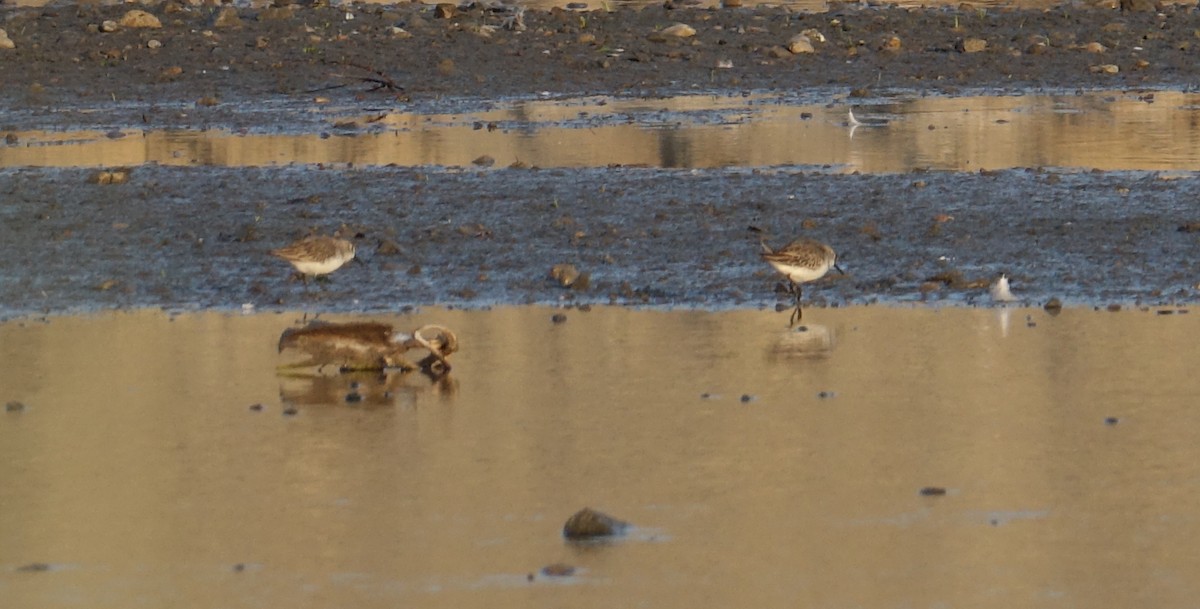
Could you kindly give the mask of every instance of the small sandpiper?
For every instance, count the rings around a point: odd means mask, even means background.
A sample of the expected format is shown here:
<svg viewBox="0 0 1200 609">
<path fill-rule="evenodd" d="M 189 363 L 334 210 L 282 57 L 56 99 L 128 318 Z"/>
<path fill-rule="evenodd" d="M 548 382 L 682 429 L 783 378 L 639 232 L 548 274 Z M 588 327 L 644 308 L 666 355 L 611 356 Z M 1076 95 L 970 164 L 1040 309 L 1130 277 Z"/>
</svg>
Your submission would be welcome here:
<svg viewBox="0 0 1200 609">
<path fill-rule="evenodd" d="M 333 272 L 349 261 L 355 258 L 355 245 L 348 240 L 325 236 L 308 236 L 284 247 L 273 250 L 269 254 L 288 261 L 302 275 L 306 284 L 309 276 L 322 276 Z"/>
<path fill-rule="evenodd" d="M 836 253 L 830 246 L 814 240 L 801 238 L 794 240 L 778 250 L 771 249 L 765 242 L 761 243 L 763 251 L 760 256 L 778 272 L 787 278 L 796 300 L 796 306 L 790 318 L 790 325 L 794 326 L 796 322 L 802 318 L 801 301 L 801 284 L 821 278 L 833 267 L 840 273 L 844 272 L 836 265 Z"/>
</svg>

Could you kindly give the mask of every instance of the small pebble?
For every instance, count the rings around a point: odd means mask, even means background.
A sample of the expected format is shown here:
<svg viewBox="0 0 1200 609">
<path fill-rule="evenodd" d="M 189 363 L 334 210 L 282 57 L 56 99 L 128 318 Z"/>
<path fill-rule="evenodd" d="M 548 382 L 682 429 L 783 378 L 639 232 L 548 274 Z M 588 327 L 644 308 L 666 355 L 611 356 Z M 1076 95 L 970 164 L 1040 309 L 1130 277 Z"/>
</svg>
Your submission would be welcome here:
<svg viewBox="0 0 1200 609">
<path fill-rule="evenodd" d="M 348 403 L 358 403 L 362 401 L 362 395 L 356 391 L 352 391 L 345 396 L 345 401 Z"/>
<path fill-rule="evenodd" d="M 249 410 L 256 412 L 260 412 L 264 410 L 264 405 L 260 403 L 256 403 L 249 406 Z"/>
<path fill-rule="evenodd" d="M 574 574 L 576 570 L 574 566 L 564 563 L 555 563 L 541 568 L 541 574 L 552 577 L 566 577 Z"/>
<path fill-rule="evenodd" d="M 560 324 L 567 321 L 567 316 L 561 313 L 557 313 L 552 316 L 551 321 L 556 324 Z"/>
<path fill-rule="evenodd" d="M 24 411 L 26 407 L 22 402 L 18 401 L 9 401 L 5 406 L 5 410 L 8 412 L 17 412 Z"/>
<path fill-rule="evenodd" d="M 755 399 L 753 395 L 748 394 L 745 394 L 741 395 L 740 400 L 743 403 L 748 403 L 754 400 Z"/>
<path fill-rule="evenodd" d="M 243 563 L 238 563 L 232 566 L 232 571 L 236 573 L 240 573 L 246 570 L 246 565 Z"/>
<path fill-rule="evenodd" d="M 821 391 L 817 394 L 819 398 L 824 399 L 831 398 L 835 396 L 835 392 L 831 391 Z"/>
<path fill-rule="evenodd" d="M 935 487 L 931 486 L 920 489 L 919 494 L 923 496 L 942 496 L 946 495 L 947 491 L 944 487 Z"/>
<path fill-rule="evenodd" d="M 49 571 L 52 567 L 46 563 L 30 563 L 16 568 L 17 572 L 42 572 Z"/>
<path fill-rule="evenodd" d="M 293 407 L 289 407 L 283 410 L 283 414 L 286 416 L 293 416 L 298 414 L 298 409 Z"/>
<path fill-rule="evenodd" d="M 1106 417 L 1104 421 L 1106 425 L 1115 425 L 1120 422 L 1118 417 L 1113 417 L 1109 416 L 1111 417 Z"/>
</svg>

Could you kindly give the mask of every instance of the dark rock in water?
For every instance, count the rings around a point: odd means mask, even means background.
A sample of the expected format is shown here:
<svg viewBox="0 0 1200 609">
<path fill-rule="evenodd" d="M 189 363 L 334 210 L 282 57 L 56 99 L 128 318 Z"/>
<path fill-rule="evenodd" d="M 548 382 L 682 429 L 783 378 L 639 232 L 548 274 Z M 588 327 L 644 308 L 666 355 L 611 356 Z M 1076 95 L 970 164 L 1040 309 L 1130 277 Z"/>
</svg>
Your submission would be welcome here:
<svg viewBox="0 0 1200 609">
<path fill-rule="evenodd" d="M 629 525 L 624 522 L 590 508 L 584 508 L 570 517 L 563 527 L 563 537 L 572 540 L 583 540 L 614 536 L 622 534 Z"/>
<path fill-rule="evenodd" d="M 264 410 L 264 405 L 260 403 L 256 403 L 249 406 L 249 410 L 256 412 L 260 412 Z"/>
<path fill-rule="evenodd" d="M 944 487 L 930 487 L 925 487 L 920 490 L 919 494 L 923 496 L 942 496 L 946 495 L 947 491 Z"/>
<path fill-rule="evenodd" d="M 553 323 L 558 324 L 563 323 L 567 321 L 567 315 L 560 313 L 555 313 L 551 319 Z"/>
<path fill-rule="evenodd" d="M 552 577 L 565 577 L 573 575 L 577 569 L 573 566 L 565 563 L 555 563 L 541 568 L 541 574 Z"/>
<path fill-rule="evenodd" d="M 1105 419 L 1105 424 L 1108 425 L 1115 425 L 1119 423 L 1119 418 L 1110 416 Z"/>
<path fill-rule="evenodd" d="M 8 412 L 17 412 L 24 411 L 26 407 L 22 402 L 18 401 L 9 401 L 5 406 L 5 410 Z"/>
<path fill-rule="evenodd" d="M 1052 315 L 1056 315 L 1062 311 L 1062 303 L 1057 297 L 1053 297 L 1045 303 L 1043 307 L 1045 311 L 1046 311 Z"/>
<path fill-rule="evenodd" d="M 51 570 L 51 565 L 44 563 L 30 563 L 16 568 L 17 572 L 43 572 Z"/>
</svg>

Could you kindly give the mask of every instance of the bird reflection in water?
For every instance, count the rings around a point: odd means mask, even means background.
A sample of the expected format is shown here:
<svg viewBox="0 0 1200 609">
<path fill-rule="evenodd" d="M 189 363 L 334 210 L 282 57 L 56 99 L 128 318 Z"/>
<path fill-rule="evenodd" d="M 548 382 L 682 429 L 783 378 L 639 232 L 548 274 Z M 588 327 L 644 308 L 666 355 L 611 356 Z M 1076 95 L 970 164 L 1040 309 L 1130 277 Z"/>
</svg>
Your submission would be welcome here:
<svg viewBox="0 0 1200 609">
<path fill-rule="evenodd" d="M 769 357 L 791 359 L 797 358 L 812 359 L 824 358 L 831 354 L 834 348 L 834 339 L 832 330 L 827 326 L 816 324 L 802 325 L 790 329 L 779 334 L 769 351 Z"/>
<path fill-rule="evenodd" d="M 333 374 L 288 375 L 280 377 L 280 400 L 286 406 L 293 407 L 327 405 L 343 405 L 361 407 L 366 409 L 400 406 L 407 409 L 415 408 L 419 399 L 425 396 L 444 398 L 455 396 L 458 386 L 457 381 L 447 374 L 436 375 L 426 371 L 418 375 L 391 369 L 390 371 L 356 371 Z"/>
</svg>

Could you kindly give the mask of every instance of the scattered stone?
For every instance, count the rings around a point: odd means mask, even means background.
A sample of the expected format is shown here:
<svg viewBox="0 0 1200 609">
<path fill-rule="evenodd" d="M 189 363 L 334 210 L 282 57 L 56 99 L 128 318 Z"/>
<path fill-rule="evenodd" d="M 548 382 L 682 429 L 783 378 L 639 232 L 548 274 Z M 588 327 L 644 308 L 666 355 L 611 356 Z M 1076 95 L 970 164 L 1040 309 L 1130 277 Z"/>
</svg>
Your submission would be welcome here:
<svg viewBox="0 0 1200 609">
<path fill-rule="evenodd" d="M 567 316 L 562 313 L 555 313 L 551 319 L 552 323 L 557 324 L 565 323 L 567 320 Z"/>
<path fill-rule="evenodd" d="M 570 517 L 564 525 L 563 530 L 563 536 L 570 540 L 583 540 L 620 535 L 628 528 L 629 524 L 590 508 L 584 508 Z"/>
<path fill-rule="evenodd" d="M 225 6 L 216 15 L 213 20 L 212 28 L 242 28 L 243 22 L 236 8 L 231 6 Z"/>
<path fill-rule="evenodd" d="M 793 54 L 798 54 L 815 53 L 815 48 L 809 37 L 804 34 L 797 34 L 787 41 L 786 49 Z"/>
<path fill-rule="evenodd" d="M 1120 10 L 1123 12 L 1154 12 L 1162 9 L 1160 0 L 1120 0 L 1119 3 Z"/>
<path fill-rule="evenodd" d="M 595 35 L 589 32 L 586 32 L 579 35 L 577 39 L 577 43 L 582 44 L 594 44 L 597 39 Z"/>
<path fill-rule="evenodd" d="M 5 406 L 5 412 L 17 412 L 24 411 L 26 407 L 22 402 L 18 401 L 9 401 Z"/>
<path fill-rule="evenodd" d="M 102 170 L 92 173 L 87 179 L 88 183 L 103 185 L 115 185 L 124 184 L 128 182 L 131 171 L 128 167 L 109 170 Z"/>
<path fill-rule="evenodd" d="M 1043 308 L 1052 315 L 1056 315 L 1061 312 L 1063 304 L 1057 297 L 1053 297 L 1044 304 Z"/>
<path fill-rule="evenodd" d="M 363 397 L 359 392 L 355 391 L 350 391 L 345 397 L 345 402 L 353 404 L 354 403 L 358 403 L 362 401 Z"/>
<path fill-rule="evenodd" d="M 902 46 L 902 42 L 900 38 L 895 35 L 888 37 L 881 43 L 880 50 L 888 52 L 897 52 L 901 50 Z"/>
<path fill-rule="evenodd" d="M 584 272 L 580 272 L 573 264 L 558 264 L 551 268 L 549 274 L 550 278 L 554 280 L 561 286 L 565 288 L 570 288 L 579 291 L 586 291 L 590 286 L 590 273 Z"/>
<path fill-rule="evenodd" d="M 196 106 L 207 107 L 211 107 L 215 106 L 219 104 L 219 99 L 214 96 L 205 96 L 200 98 L 196 102 Z"/>
<path fill-rule="evenodd" d="M 957 41 L 955 46 L 956 50 L 962 53 L 975 53 L 984 51 L 987 47 L 987 41 L 979 38 L 968 38 Z"/>
<path fill-rule="evenodd" d="M 156 39 L 152 39 L 146 42 L 147 48 L 152 49 L 158 49 L 162 47 L 162 42 Z"/>
<path fill-rule="evenodd" d="M 1096 53 L 1098 54 L 1107 52 L 1109 50 L 1104 45 L 1098 42 L 1091 42 L 1084 46 L 1084 50 L 1090 53 Z"/>
<path fill-rule="evenodd" d="M 1114 64 L 1102 64 L 1089 67 L 1089 71 L 1093 73 L 1108 74 L 1119 74 L 1119 67 Z"/>
<path fill-rule="evenodd" d="M 298 409 L 294 407 L 289 407 L 282 410 L 282 414 L 286 416 L 293 416 L 298 414 Z"/>
<path fill-rule="evenodd" d="M 28 564 L 17 567 L 17 572 L 45 572 L 51 570 L 51 565 L 44 563 L 30 563 Z"/>
<path fill-rule="evenodd" d="M 831 391 L 820 391 L 817 396 L 822 399 L 827 399 L 835 397 L 835 392 Z"/>
<path fill-rule="evenodd" d="M 182 66 L 170 66 L 162 71 L 160 74 L 160 78 L 167 79 L 171 79 L 181 75 L 183 72 Z"/>
<path fill-rule="evenodd" d="M 676 23 L 659 31 L 651 33 L 648 37 L 650 40 L 658 42 L 671 38 L 686 38 L 694 36 L 697 30 L 686 24 L 680 23 Z"/>
<path fill-rule="evenodd" d="M 453 60 L 449 58 L 445 58 L 438 62 L 437 69 L 439 73 L 445 76 L 453 75 L 455 71 L 455 64 Z"/>
<path fill-rule="evenodd" d="M 257 16 L 257 20 L 262 21 L 269 21 L 278 20 L 282 21 L 291 19 L 294 15 L 293 6 L 271 6 L 260 11 Z"/>
<path fill-rule="evenodd" d="M 801 34 L 808 37 L 811 42 L 816 43 L 823 43 L 827 41 L 826 37 L 818 30 L 814 28 L 808 28 L 801 31 Z"/>
<path fill-rule="evenodd" d="M 1118 312 L 1122 309 L 1121 305 L 1116 303 L 1111 304 L 1107 305 L 1106 310 L 1109 312 Z"/>
<path fill-rule="evenodd" d="M 721 4 L 722 8 L 739 8 L 743 6 L 743 0 L 722 0 Z"/>
<path fill-rule="evenodd" d="M 588 4 L 585 2 L 569 2 L 564 6 L 568 10 L 585 10 L 588 8 Z"/>
<path fill-rule="evenodd" d="M 475 165 L 482 167 L 489 167 L 493 166 L 496 162 L 494 158 L 488 155 L 483 155 L 478 157 L 471 162 Z"/>
<path fill-rule="evenodd" d="M 947 490 L 943 487 L 928 486 L 930 487 L 924 487 L 918 492 L 922 496 L 943 496 L 947 494 Z"/>
<path fill-rule="evenodd" d="M 112 33 L 117 31 L 119 27 L 116 21 L 110 20 L 106 20 L 101 23 L 99 27 L 99 31 L 105 33 Z"/>
<path fill-rule="evenodd" d="M 449 3 L 440 3 L 436 5 L 434 13 L 436 18 L 441 19 L 450 19 L 457 15 L 457 9 L 456 5 Z"/>
<path fill-rule="evenodd" d="M 264 410 L 265 406 L 260 403 L 256 403 L 249 406 L 249 410 L 255 412 L 260 412 Z"/>
<path fill-rule="evenodd" d="M 0 29 L 0 49 L 15 49 L 15 44 L 10 38 L 7 33 L 4 29 Z"/>
<path fill-rule="evenodd" d="M 1176 313 L 1176 310 L 1165 309 L 1163 310 L 1157 310 L 1156 313 L 1158 315 L 1172 315 Z"/>
<path fill-rule="evenodd" d="M 555 563 L 541 568 L 541 573 L 546 576 L 553 577 L 565 577 L 573 575 L 577 569 L 573 566 L 565 563 Z"/>
<path fill-rule="evenodd" d="M 734 67 L 734 63 L 730 60 L 726 59 L 721 59 L 716 62 L 715 67 L 718 69 L 731 69 Z"/>
<path fill-rule="evenodd" d="M 162 24 L 158 17 L 143 10 L 134 9 L 127 12 L 121 17 L 119 24 L 121 27 L 132 28 L 145 28 L 158 29 L 162 28 Z"/>
<path fill-rule="evenodd" d="M 755 397 L 749 394 L 742 394 L 740 397 L 740 401 L 743 403 L 748 403 L 754 401 Z"/>
<path fill-rule="evenodd" d="M 1111 417 L 1106 417 L 1104 421 L 1106 425 L 1110 426 L 1115 425 L 1119 423 L 1119 418 L 1110 416 Z"/>
<path fill-rule="evenodd" d="M 243 563 L 238 563 L 232 566 L 232 571 L 236 573 L 240 573 L 246 571 L 246 565 Z"/>
</svg>

